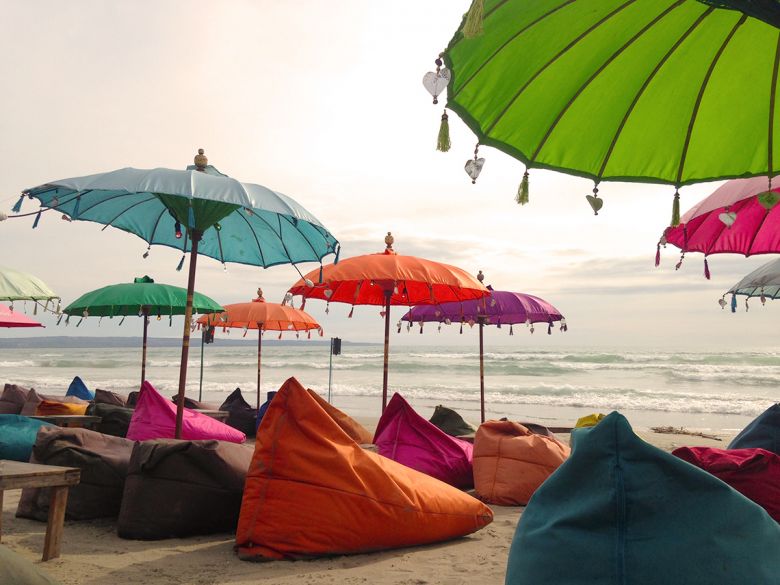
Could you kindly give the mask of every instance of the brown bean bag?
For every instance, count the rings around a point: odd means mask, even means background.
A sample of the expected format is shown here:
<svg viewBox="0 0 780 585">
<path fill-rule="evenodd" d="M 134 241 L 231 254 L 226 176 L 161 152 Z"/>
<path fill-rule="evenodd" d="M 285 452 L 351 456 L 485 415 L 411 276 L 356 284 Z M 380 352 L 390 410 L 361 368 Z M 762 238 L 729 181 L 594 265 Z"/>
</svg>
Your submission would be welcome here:
<svg viewBox="0 0 780 585">
<path fill-rule="evenodd" d="M 96 403 L 108 404 L 122 407 L 126 407 L 126 397 L 110 391 L 100 389 L 96 389 L 94 402 Z"/>
<path fill-rule="evenodd" d="M 186 408 L 198 410 L 219 410 L 219 405 L 209 403 L 201 402 L 184 396 L 184 407 Z M 174 404 L 178 404 L 178 396 L 174 395 L 171 400 Z"/>
<path fill-rule="evenodd" d="M 82 428 L 67 428 L 51 426 L 39 430 L 30 461 L 36 463 L 80 468 L 81 472 L 80 483 L 69 488 L 66 512 L 66 518 L 72 520 L 82 520 L 105 517 L 114 517 L 118 515 L 127 471 L 133 446 L 133 441 L 106 435 Z M 16 514 L 18 516 L 47 522 L 50 496 L 48 488 L 29 488 L 23 490 Z"/>
<path fill-rule="evenodd" d="M 0 396 L 0 414 L 20 414 L 29 394 L 29 389 L 13 384 L 6 383 L 3 392 Z"/>
<path fill-rule="evenodd" d="M 36 416 L 72 415 L 85 415 L 89 405 L 86 401 L 82 404 L 78 404 L 54 401 L 43 399 L 38 405 L 36 409 Z"/>
<path fill-rule="evenodd" d="M 242 432 L 248 437 L 252 437 L 256 435 L 257 421 L 257 416 L 258 410 L 250 405 L 243 397 L 240 388 L 236 388 L 226 399 L 220 406 L 218 410 L 230 413 L 224 423 Z"/>
<path fill-rule="evenodd" d="M 39 405 L 44 400 L 55 402 L 77 404 L 88 404 L 88 401 L 72 396 L 63 396 L 39 394 L 35 389 L 31 389 L 28 394 L 24 405 L 20 413 L 22 416 L 35 416 Z"/>
<path fill-rule="evenodd" d="M 140 394 L 140 392 L 138 391 L 129 392 L 126 403 L 126 407 L 131 408 L 135 408 Z"/>
<path fill-rule="evenodd" d="M 223 441 L 210 440 L 188 441 L 169 439 L 136 442 L 133 450 L 117 526 L 118 535 L 123 538 L 150 540 L 225 532 L 236 532 L 245 479 L 254 451 L 249 447 Z"/>
<path fill-rule="evenodd" d="M 101 417 L 101 421 L 95 427 L 95 431 L 105 434 L 125 438 L 127 434 L 134 410 L 130 408 L 126 408 L 112 404 L 100 403 L 96 403 L 89 406 L 87 410 L 87 415 L 97 416 Z"/>
<path fill-rule="evenodd" d="M 473 456 L 473 468 L 476 496 L 491 504 L 504 505 L 526 505 L 534 492 L 570 454 L 570 448 L 556 438 L 532 432 L 526 427 L 516 422 L 491 420 L 480 425 L 475 436 Z"/>
</svg>

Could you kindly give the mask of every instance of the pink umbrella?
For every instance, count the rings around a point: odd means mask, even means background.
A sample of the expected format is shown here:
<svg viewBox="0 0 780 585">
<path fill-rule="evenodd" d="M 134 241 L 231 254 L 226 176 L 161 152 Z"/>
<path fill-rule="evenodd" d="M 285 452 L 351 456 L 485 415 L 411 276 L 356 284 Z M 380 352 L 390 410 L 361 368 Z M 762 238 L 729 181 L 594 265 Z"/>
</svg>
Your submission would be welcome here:
<svg viewBox="0 0 780 585">
<path fill-rule="evenodd" d="M 40 323 L 33 320 L 24 315 L 14 311 L 4 305 L 0 305 L 0 327 L 5 327 L 9 328 L 14 327 L 45 327 Z"/>
<path fill-rule="evenodd" d="M 780 253 L 780 208 L 775 207 L 780 199 L 780 188 L 772 188 L 768 176 L 730 180 L 694 206 L 682 216 L 680 224 L 675 227 L 667 227 L 659 242 L 656 257 L 656 267 L 660 262 L 660 246 L 669 243 L 681 249 L 682 253 L 678 269 L 686 252 L 700 252 L 705 254 L 704 274 L 709 280 L 710 274 L 706 256 L 721 253 L 732 253 L 750 256 L 759 254 Z"/>
</svg>

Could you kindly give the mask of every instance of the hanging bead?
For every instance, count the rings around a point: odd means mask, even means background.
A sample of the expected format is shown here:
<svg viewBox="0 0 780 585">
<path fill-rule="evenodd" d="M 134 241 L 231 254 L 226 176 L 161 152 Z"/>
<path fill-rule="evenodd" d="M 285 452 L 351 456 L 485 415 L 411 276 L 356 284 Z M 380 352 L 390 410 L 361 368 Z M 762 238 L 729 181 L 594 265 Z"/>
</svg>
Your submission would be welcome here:
<svg viewBox="0 0 780 585">
<path fill-rule="evenodd" d="M 593 188 L 592 195 L 586 195 L 586 199 L 594 213 L 594 215 L 598 215 L 599 210 L 603 207 L 603 200 L 599 198 L 598 193 L 599 191 L 596 183 Z"/>
<path fill-rule="evenodd" d="M 469 159 L 465 164 L 464 168 L 467 173 L 472 180 L 472 184 L 475 184 L 477 179 L 480 174 L 486 159 L 478 157 L 478 153 L 479 143 L 477 143 L 474 151 L 474 155 L 473 159 Z"/>
</svg>

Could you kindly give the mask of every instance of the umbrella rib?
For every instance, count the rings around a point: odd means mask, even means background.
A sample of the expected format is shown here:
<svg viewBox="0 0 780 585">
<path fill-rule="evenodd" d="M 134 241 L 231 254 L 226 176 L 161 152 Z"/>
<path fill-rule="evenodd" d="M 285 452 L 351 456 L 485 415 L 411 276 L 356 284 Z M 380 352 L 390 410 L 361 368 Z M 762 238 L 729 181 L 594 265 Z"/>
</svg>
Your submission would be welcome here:
<svg viewBox="0 0 780 585">
<path fill-rule="evenodd" d="M 279 240 L 285 252 L 290 263 L 294 263 L 293 259 L 292 259 L 290 254 L 285 243 L 282 235 L 281 218 L 281 214 L 276 214 L 279 222 Z M 269 222 L 263 218 L 258 216 L 258 219 L 263 222 L 272 230 L 274 229 Z"/>
<path fill-rule="evenodd" d="M 137 206 L 148 202 L 157 199 L 153 194 L 152 197 L 148 199 L 137 202 L 133 204 L 127 208 L 123 210 L 108 222 L 104 226 L 101 230 L 102 232 L 108 227 L 112 225 L 115 220 L 125 213 Z"/>
<path fill-rule="evenodd" d="M 760 223 L 756 229 L 753 233 L 750 243 L 746 250 L 745 256 L 748 257 L 751 255 L 751 250 L 759 233 L 763 227 L 765 223 L 771 212 L 772 211 L 766 211 Z"/>
<path fill-rule="evenodd" d="M 495 126 L 503 117 L 516 101 L 519 97 L 536 79 L 562 56 L 588 35 L 637 0 L 629 0 L 603 17 L 575 38 L 535 72 L 507 103 L 492 123 L 485 129 L 485 134 L 491 132 Z"/>
<path fill-rule="evenodd" d="M 530 159 L 532 161 L 537 158 L 541 150 L 560 121 L 574 102 L 589 85 L 618 57 L 646 32 L 671 12 L 687 1 L 685 0 L 679 0 L 665 9 L 630 38 L 619 48 L 611 54 L 585 82 L 574 93 L 564 105 L 548 128 Z"/>
<path fill-rule="evenodd" d="M 733 27 L 723 42 L 713 58 L 703 80 L 692 112 L 684 142 L 677 174 L 676 185 L 680 184 L 692 133 L 703 96 L 712 74 L 718 62 L 726 47 L 734 36 L 737 30 L 747 19 L 747 15 L 743 13 L 741 17 Z"/>
<path fill-rule="evenodd" d="M 163 207 L 162 212 L 161 210 L 160 214 L 155 222 L 154 226 L 150 235 L 149 244 L 151 245 L 153 242 L 155 233 L 160 221 L 165 213 L 167 209 L 167 208 Z"/>
<path fill-rule="evenodd" d="M 236 211 L 237 215 L 243 220 L 244 220 L 253 236 L 256 242 L 261 261 L 264 267 L 266 266 L 264 255 L 258 238 L 248 219 L 241 214 L 240 211 Z"/>
<path fill-rule="evenodd" d="M 448 99 L 454 99 L 494 58 L 518 37 L 532 27 L 566 6 L 573 3 L 576 0 L 567 0 L 544 14 L 543 14 L 523 28 L 518 31 L 508 39 L 489 56 L 482 65 L 481 65 L 468 77 L 457 91 L 449 95 Z M 450 49 L 459 43 L 465 37 L 461 37 L 458 41 L 449 48 Z M 494 8 L 500 8 L 500 5 Z"/>
<path fill-rule="evenodd" d="M 679 47 L 701 23 L 705 18 L 714 11 L 714 7 L 710 7 L 698 17 L 688 29 L 673 45 L 658 63 L 638 91 L 623 117 L 613 137 L 598 174 L 598 178 L 602 177 L 611 156 L 628 119 L 631 115 L 639 100 L 652 81 L 663 66 Z"/>
<path fill-rule="evenodd" d="M 128 196 L 134 193 L 125 192 L 100 200 L 96 202 L 90 206 L 80 210 L 80 215 L 86 212 L 90 211 L 99 205 L 113 200 L 119 198 Z M 96 190 L 92 189 L 81 191 L 76 192 L 76 198 L 89 193 Z M 74 201 L 72 199 L 67 202 Z"/>
<path fill-rule="evenodd" d="M 280 215 L 279 218 L 284 217 L 298 232 L 302 236 L 304 240 L 310 248 L 315 256 L 317 256 L 316 250 L 310 241 L 307 237 L 302 231 L 297 229 L 296 223 L 288 216 L 284 216 Z M 306 221 L 304 220 L 296 220 L 299 221 Z M 280 233 L 281 231 L 281 225 L 280 226 Z M 279 223 L 281 224 L 281 218 Z"/>
</svg>

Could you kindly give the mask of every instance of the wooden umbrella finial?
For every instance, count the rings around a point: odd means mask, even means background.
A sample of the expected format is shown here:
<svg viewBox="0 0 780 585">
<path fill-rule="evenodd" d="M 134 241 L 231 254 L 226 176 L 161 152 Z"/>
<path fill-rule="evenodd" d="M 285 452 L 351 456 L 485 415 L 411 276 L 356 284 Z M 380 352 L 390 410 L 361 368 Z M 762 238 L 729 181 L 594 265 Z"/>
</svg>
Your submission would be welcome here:
<svg viewBox="0 0 780 585">
<path fill-rule="evenodd" d="M 480 270 L 479 269 L 477 276 L 477 280 L 481 283 L 483 282 L 485 277 L 484 276 L 483 272 Z"/>
<path fill-rule="evenodd" d="M 264 299 L 263 295 L 263 291 L 261 287 L 258 287 L 257 292 L 257 296 L 258 300 L 262 300 Z"/>
<path fill-rule="evenodd" d="M 194 163 L 197 170 L 203 172 L 208 164 L 208 159 L 204 153 L 204 149 L 198 148 L 198 154 L 194 158 Z"/>
<path fill-rule="evenodd" d="M 387 234 L 384 239 L 386 246 L 386 250 L 389 251 L 393 251 L 393 248 L 394 238 L 391 233 L 388 230 Z"/>
</svg>

